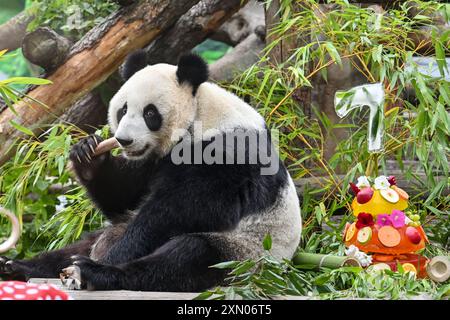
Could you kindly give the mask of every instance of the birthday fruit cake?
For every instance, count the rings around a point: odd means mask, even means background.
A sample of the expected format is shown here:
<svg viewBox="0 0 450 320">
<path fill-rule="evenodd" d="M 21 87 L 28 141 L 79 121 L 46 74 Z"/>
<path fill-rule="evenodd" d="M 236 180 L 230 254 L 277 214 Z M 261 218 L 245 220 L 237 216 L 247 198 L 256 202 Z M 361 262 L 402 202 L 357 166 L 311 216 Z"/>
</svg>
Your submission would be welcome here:
<svg viewBox="0 0 450 320">
<path fill-rule="evenodd" d="M 421 276 L 425 274 L 427 259 L 417 254 L 424 249 L 428 239 L 420 223 L 420 216 L 406 211 L 409 197 L 406 191 L 397 186 L 395 177 L 380 176 L 374 179 L 372 184 L 368 177 L 363 176 L 358 178 L 357 184 L 349 183 L 355 196 L 351 205 L 352 211 L 357 221 L 347 224 L 344 231 L 344 240 L 347 247 L 353 245 L 365 253 L 373 254 L 374 265 L 378 264 L 377 269 L 388 268 L 396 272 L 400 264 L 404 271 L 411 271 Z"/>
</svg>

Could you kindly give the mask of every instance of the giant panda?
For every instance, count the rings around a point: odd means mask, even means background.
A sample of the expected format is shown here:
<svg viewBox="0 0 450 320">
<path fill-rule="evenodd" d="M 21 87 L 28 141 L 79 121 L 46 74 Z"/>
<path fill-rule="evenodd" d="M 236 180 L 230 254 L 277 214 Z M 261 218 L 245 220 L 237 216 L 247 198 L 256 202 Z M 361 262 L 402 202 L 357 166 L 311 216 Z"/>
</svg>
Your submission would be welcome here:
<svg viewBox="0 0 450 320">
<path fill-rule="evenodd" d="M 235 95 L 208 81 L 208 66 L 198 55 L 188 54 L 181 57 L 177 66 L 166 64 L 147 65 L 145 52 L 139 51 L 130 55 L 123 66 L 122 73 L 126 81 L 110 102 L 108 116 L 111 129 L 122 148 L 120 156 L 108 154 L 94 156 L 95 147 L 101 142 L 100 136 L 92 135 L 73 145 L 70 155 L 75 173 L 94 203 L 108 219 L 110 225 L 65 248 L 45 253 L 30 260 L 16 260 L 0 259 L 0 276 L 10 279 L 27 279 L 31 277 L 57 277 L 63 269 L 65 275 L 80 281 L 81 287 L 92 290 L 201 291 L 223 283 L 227 271 L 209 266 L 232 260 L 256 259 L 264 253 L 262 242 L 268 233 L 272 239 L 271 254 L 278 259 L 292 257 L 300 241 L 301 225 L 299 202 L 292 179 L 277 154 L 271 152 L 270 162 L 264 162 L 258 157 L 252 159 L 253 154 L 267 148 L 272 150 L 271 137 L 262 116 L 249 105 Z M 196 151 L 205 152 L 213 142 L 218 142 L 211 155 L 218 159 L 244 153 L 240 163 L 193 161 Z M 228 134 L 242 135 L 251 134 L 258 136 L 256 140 L 244 139 L 244 149 L 236 150 L 226 139 Z M 271 166 L 277 169 L 269 174 L 262 174 L 262 170 Z M 201 125 L 200 135 L 194 132 L 196 123 Z M 265 141 L 266 145 L 259 146 L 260 141 Z"/>
</svg>

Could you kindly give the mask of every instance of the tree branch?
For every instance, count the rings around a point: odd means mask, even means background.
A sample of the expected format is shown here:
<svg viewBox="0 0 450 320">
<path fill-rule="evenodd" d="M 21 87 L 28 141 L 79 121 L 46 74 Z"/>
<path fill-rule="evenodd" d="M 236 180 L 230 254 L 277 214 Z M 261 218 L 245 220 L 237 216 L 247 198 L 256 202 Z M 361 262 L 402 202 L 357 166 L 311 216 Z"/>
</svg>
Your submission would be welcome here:
<svg viewBox="0 0 450 320">
<path fill-rule="evenodd" d="M 21 47 L 22 41 L 26 33 L 26 29 L 29 23 L 33 20 L 33 16 L 32 16 L 25 11 L 18 14 L 14 17 L 0 26 L 0 51 L 7 49 L 8 51 L 12 51 L 16 49 Z"/>
</svg>

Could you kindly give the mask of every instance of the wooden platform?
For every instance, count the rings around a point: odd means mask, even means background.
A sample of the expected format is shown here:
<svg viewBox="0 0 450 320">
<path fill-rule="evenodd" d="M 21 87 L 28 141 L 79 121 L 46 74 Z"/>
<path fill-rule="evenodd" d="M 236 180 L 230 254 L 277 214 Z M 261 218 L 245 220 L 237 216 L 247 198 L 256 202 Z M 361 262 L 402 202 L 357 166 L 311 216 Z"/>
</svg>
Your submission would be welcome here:
<svg viewBox="0 0 450 320">
<path fill-rule="evenodd" d="M 50 284 L 67 293 L 75 300 L 192 300 L 200 294 L 198 293 L 172 292 L 153 292 L 131 291 L 124 290 L 106 291 L 70 290 L 63 286 L 60 279 L 55 278 L 50 279 L 44 278 L 34 278 L 29 280 L 30 283 L 43 284 Z M 302 296 L 281 296 L 274 299 L 275 300 L 310 300 L 312 297 Z"/>
<path fill-rule="evenodd" d="M 125 290 L 107 291 L 97 291 L 75 290 L 69 290 L 61 285 L 61 279 L 55 279 L 33 278 L 28 281 L 32 283 L 43 284 L 50 284 L 67 293 L 75 300 L 191 300 L 199 295 L 196 293 L 170 292 L 151 292 L 129 291 Z"/>
<path fill-rule="evenodd" d="M 62 286 L 60 279 L 33 278 L 28 281 L 32 283 L 43 284 L 50 284 L 67 293 L 75 300 L 192 300 L 200 294 L 198 293 L 170 292 L 147 292 L 122 290 L 110 291 L 97 291 L 75 290 L 70 290 Z M 316 300 L 312 297 L 306 296 L 280 296 L 272 299 L 275 300 Z M 426 294 L 422 294 L 414 297 L 410 297 L 411 300 L 430 300 L 433 298 Z M 372 300 L 365 298 L 343 298 L 338 300 Z"/>
</svg>

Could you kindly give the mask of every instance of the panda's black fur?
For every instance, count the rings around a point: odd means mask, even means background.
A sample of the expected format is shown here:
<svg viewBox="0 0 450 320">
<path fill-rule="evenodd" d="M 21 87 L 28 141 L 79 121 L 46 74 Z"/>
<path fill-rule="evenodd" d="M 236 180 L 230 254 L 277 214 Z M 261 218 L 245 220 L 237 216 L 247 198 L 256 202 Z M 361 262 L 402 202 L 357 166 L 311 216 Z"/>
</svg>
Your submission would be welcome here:
<svg viewBox="0 0 450 320">
<path fill-rule="evenodd" d="M 0 277 L 7 279 L 27 279 L 33 277 L 57 277 L 62 269 L 74 264 L 80 268 L 84 288 L 99 290 L 116 289 L 160 291 L 200 291 L 218 284 L 224 279 L 225 271 L 210 266 L 224 261 L 237 259 L 233 248 L 225 246 L 220 234 L 235 229 L 242 220 L 253 216 L 257 217 L 278 204 L 281 191 L 288 185 L 288 174 L 282 162 L 277 158 L 279 169 L 275 175 L 261 175 L 262 163 L 226 165 L 214 164 L 173 164 L 169 153 L 163 157 L 151 155 L 142 160 L 130 160 L 120 156 L 115 157 L 109 154 L 93 157 L 92 151 L 101 140 L 99 136 L 91 136 L 72 147 L 70 157 L 79 181 L 86 188 L 91 199 L 112 224 L 104 230 L 90 234 L 84 239 L 63 249 L 44 253 L 34 259 L 8 261 L 7 257 L 0 258 Z M 180 83 L 190 83 L 194 96 L 199 86 L 207 79 L 207 66 L 198 56 L 190 55 L 180 59 L 177 76 Z M 124 75 L 128 78 L 141 68 L 145 57 L 141 52 L 132 56 L 125 64 Z M 191 148 L 195 148 L 199 143 L 204 150 L 218 136 L 210 140 L 192 143 Z"/>
</svg>

